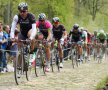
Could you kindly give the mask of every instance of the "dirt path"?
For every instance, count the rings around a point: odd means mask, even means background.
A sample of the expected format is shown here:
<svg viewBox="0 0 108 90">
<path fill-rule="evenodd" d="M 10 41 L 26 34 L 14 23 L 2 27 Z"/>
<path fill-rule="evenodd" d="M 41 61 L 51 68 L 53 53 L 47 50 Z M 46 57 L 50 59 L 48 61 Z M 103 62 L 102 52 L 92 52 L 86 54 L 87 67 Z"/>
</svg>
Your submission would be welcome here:
<svg viewBox="0 0 108 90">
<path fill-rule="evenodd" d="M 28 81 L 27 83 L 26 79 L 21 85 L 17 86 L 14 81 L 13 73 L 2 75 L 0 75 L 0 90 L 94 90 L 94 89 L 98 82 L 106 76 L 108 75 L 108 61 L 106 60 L 104 60 L 103 63 L 99 64 L 97 62 L 93 61 L 91 61 L 88 63 L 81 64 L 77 69 L 77 67 L 74 69 L 72 68 L 71 63 L 70 61 L 65 62 L 64 68 L 62 69 L 60 73 L 56 72 L 52 73 L 51 72 L 46 75 L 48 76 L 41 76 L 37 78 L 33 78 L 33 80 L 32 81 Z"/>
</svg>

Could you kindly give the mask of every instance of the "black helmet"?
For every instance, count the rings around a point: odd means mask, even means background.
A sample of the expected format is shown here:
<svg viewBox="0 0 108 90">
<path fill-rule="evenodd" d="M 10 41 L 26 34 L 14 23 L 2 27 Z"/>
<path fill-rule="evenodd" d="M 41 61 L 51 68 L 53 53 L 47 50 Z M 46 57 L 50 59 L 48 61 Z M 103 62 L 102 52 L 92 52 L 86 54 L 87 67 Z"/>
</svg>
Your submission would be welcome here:
<svg viewBox="0 0 108 90">
<path fill-rule="evenodd" d="M 73 29 L 78 29 L 79 27 L 79 25 L 78 24 L 74 24 Z"/>
<path fill-rule="evenodd" d="M 53 24 L 55 22 L 59 22 L 60 21 L 59 17 L 54 17 L 52 20 Z"/>
<path fill-rule="evenodd" d="M 18 6 L 18 10 L 28 10 L 28 4 L 24 2 L 21 2 Z"/>
</svg>

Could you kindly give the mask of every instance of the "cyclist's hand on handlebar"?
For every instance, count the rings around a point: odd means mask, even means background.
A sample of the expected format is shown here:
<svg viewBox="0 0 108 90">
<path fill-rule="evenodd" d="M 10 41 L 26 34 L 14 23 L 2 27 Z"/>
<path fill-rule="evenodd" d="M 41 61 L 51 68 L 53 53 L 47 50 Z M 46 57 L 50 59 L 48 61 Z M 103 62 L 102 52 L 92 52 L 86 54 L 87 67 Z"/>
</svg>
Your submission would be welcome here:
<svg viewBox="0 0 108 90">
<path fill-rule="evenodd" d="M 14 38 L 9 39 L 13 42 L 15 42 L 17 40 Z"/>
</svg>

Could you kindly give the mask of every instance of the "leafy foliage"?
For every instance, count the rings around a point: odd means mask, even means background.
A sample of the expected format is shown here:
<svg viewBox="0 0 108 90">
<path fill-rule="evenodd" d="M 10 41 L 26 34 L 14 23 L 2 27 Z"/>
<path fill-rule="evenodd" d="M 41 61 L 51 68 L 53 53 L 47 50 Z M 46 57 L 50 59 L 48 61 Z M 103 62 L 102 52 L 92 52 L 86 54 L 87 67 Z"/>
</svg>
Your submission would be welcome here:
<svg viewBox="0 0 108 90">
<path fill-rule="evenodd" d="M 94 29 L 99 29 L 103 28 L 103 29 L 107 30 L 108 26 L 108 20 L 107 15 L 108 17 L 108 12 L 107 8 L 108 8 L 107 0 L 0 0 L 0 6 L 1 10 L 0 15 L 0 20 L 4 22 L 6 24 L 11 24 L 13 16 L 18 13 L 17 7 L 20 2 L 27 2 L 29 6 L 29 11 L 35 14 L 37 20 L 39 12 L 40 13 L 44 13 L 46 14 L 48 19 L 51 21 L 53 17 L 58 16 L 60 19 L 61 23 L 63 23 L 68 31 L 70 30 L 74 23 L 79 23 L 81 27 L 82 26 L 89 29 L 91 31 L 96 30 Z"/>
</svg>

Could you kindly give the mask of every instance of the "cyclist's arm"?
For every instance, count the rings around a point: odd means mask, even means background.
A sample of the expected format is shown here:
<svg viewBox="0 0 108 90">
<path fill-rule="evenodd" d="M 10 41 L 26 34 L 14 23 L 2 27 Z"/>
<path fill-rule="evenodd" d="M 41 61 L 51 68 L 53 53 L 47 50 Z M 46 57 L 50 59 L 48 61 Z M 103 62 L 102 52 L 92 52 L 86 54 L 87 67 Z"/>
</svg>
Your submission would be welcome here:
<svg viewBox="0 0 108 90">
<path fill-rule="evenodd" d="M 63 33 L 63 38 L 66 39 L 67 37 L 67 32 L 65 30 Z"/>
<path fill-rule="evenodd" d="M 69 33 L 69 41 L 73 40 L 72 39 L 72 29 Z"/>
<path fill-rule="evenodd" d="M 72 29 L 69 33 L 69 37 L 71 37 L 72 33 Z"/>
<path fill-rule="evenodd" d="M 48 34 L 47 41 L 51 40 L 52 36 L 52 31 L 51 33 L 52 29 L 50 27 L 48 30 Z"/>
<path fill-rule="evenodd" d="M 30 38 L 31 40 L 35 38 L 37 31 L 36 27 L 36 23 L 33 23 L 32 26 L 32 30 Z"/>
<path fill-rule="evenodd" d="M 13 19 L 12 26 L 11 27 L 10 38 L 14 38 L 14 34 L 15 30 L 18 20 L 18 16 L 16 14 Z"/>
<path fill-rule="evenodd" d="M 100 33 L 98 33 L 96 37 L 96 43 L 99 43 Z"/>
<path fill-rule="evenodd" d="M 67 34 L 66 30 L 62 24 L 63 35 L 62 38 L 66 39 L 67 38 Z"/>
<path fill-rule="evenodd" d="M 52 30 L 52 25 L 49 21 L 45 21 L 47 22 L 45 23 L 47 28 L 48 28 L 48 35 L 47 39 L 48 41 L 52 39 L 53 35 L 51 34 L 53 33 Z"/>
<path fill-rule="evenodd" d="M 31 13 L 31 17 L 30 21 L 32 24 L 32 30 L 30 38 L 31 40 L 35 38 L 37 32 L 36 27 L 36 20 L 34 15 L 32 14 Z"/>
<path fill-rule="evenodd" d="M 106 46 L 107 42 L 107 37 L 106 32 L 104 35 L 105 39 L 104 43 Z"/>
</svg>

